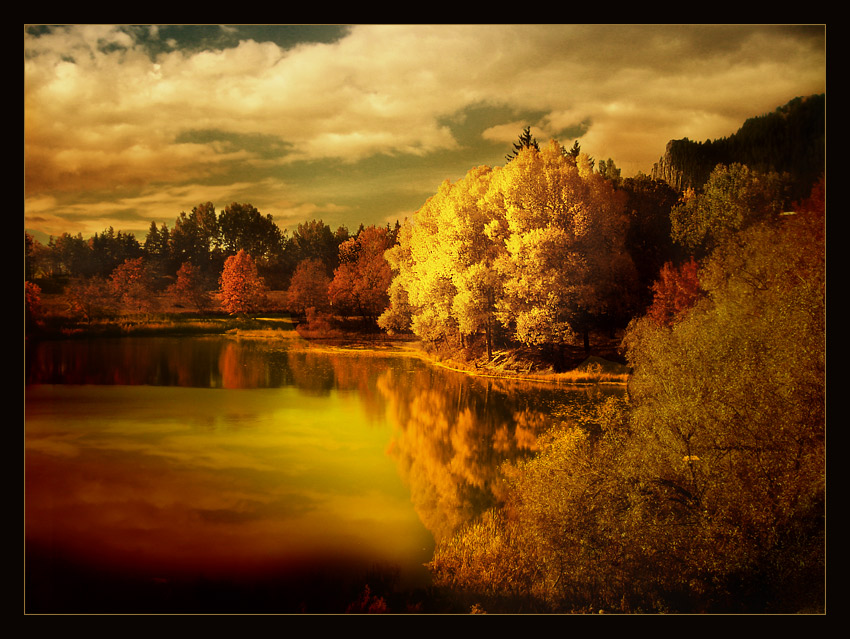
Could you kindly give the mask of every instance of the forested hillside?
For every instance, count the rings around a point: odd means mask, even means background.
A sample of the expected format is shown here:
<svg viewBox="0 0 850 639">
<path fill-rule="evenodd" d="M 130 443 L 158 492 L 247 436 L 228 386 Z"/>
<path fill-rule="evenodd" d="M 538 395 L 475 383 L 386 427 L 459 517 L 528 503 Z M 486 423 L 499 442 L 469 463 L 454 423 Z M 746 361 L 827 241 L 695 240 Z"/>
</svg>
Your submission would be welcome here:
<svg viewBox="0 0 850 639">
<path fill-rule="evenodd" d="M 825 161 L 825 94 L 796 98 L 771 113 L 748 119 L 735 134 L 728 137 L 701 142 L 684 139 L 670 141 L 663 157 L 653 167 L 651 174 L 653 178 L 666 181 L 678 190 L 703 187 L 715 165 L 739 163 L 762 173 L 788 173 L 796 177 L 790 195 L 793 199 L 805 198 L 810 187 L 822 173 Z"/>
</svg>

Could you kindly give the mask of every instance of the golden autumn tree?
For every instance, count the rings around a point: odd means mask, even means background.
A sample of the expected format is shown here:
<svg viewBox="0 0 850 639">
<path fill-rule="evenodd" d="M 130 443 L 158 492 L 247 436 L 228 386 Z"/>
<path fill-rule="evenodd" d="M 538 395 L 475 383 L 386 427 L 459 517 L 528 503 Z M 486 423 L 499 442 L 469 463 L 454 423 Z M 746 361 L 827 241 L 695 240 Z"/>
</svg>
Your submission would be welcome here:
<svg viewBox="0 0 850 639">
<path fill-rule="evenodd" d="M 256 265 L 250 255 L 241 249 L 238 253 L 227 258 L 220 279 L 220 293 L 223 309 L 232 314 L 250 314 L 259 311 L 266 303 L 267 288 L 263 279 L 258 274 Z"/>
<path fill-rule="evenodd" d="M 455 183 L 448 181 L 418 210 L 399 235 L 399 246 L 387 254 L 395 272 L 389 310 L 382 319 L 382 326 L 403 325 L 404 313 L 409 313 L 410 330 L 426 341 L 463 344 L 468 336 L 484 333 L 489 355 L 496 321 L 518 342 L 537 347 L 560 346 L 582 335 L 587 349 L 590 328 L 604 324 L 606 316 L 627 317 L 634 294 L 636 271 L 625 245 L 628 220 L 624 213 L 625 195 L 613 188 L 611 181 L 594 172 L 585 154 L 573 159 L 554 141 L 541 151 L 533 147 L 522 148 L 504 168 L 476 167 Z"/>
<path fill-rule="evenodd" d="M 610 400 L 602 405 L 593 431 L 568 425 L 552 431 L 537 457 L 506 468 L 502 504 L 438 545 L 431 566 L 436 583 L 492 599 L 532 605 L 547 611 L 612 610 L 622 612 L 790 613 L 819 610 L 824 606 L 825 558 L 826 409 L 825 404 L 825 240 L 823 211 L 801 212 L 782 219 L 760 222 L 732 235 L 709 256 L 698 273 L 705 294 L 671 325 L 659 325 L 650 315 L 632 322 L 625 339 L 632 376 L 627 400 Z"/>
<path fill-rule="evenodd" d="M 388 291 L 388 305 L 378 319 L 378 326 L 390 334 L 405 333 L 410 331 L 413 312 L 407 291 L 408 285 L 407 281 L 412 271 L 411 240 L 412 224 L 407 218 L 398 231 L 396 244 L 385 252 L 385 257 L 391 270 L 391 279 Z"/>
<path fill-rule="evenodd" d="M 469 171 L 465 177 L 454 185 L 448 200 L 440 209 L 440 242 L 448 261 L 455 293 L 452 302 L 452 311 L 460 335 L 464 337 L 484 334 L 488 360 L 492 358 L 492 351 L 496 304 L 501 295 L 501 285 L 496 268 L 496 262 L 502 250 L 498 235 L 492 232 L 497 223 L 493 218 L 493 209 L 488 207 L 485 197 L 489 189 L 493 171 L 489 167 L 481 166 Z"/>
<path fill-rule="evenodd" d="M 574 160 L 568 158 L 555 140 L 542 150 L 524 149 L 494 176 L 486 199 L 493 210 L 491 232 L 502 238 L 505 247 L 496 266 L 505 288 L 497 310 L 500 321 L 511 328 L 515 338 L 521 343 L 539 346 L 569 343 L 581 334 L 587 349 L 589 330 L 599 318 L 611 313 L 624 313 L 618 306 L 628 303 L 637 272 L 624 246 L 628 223 L 624 210 L 624 194 L 615 190 L 609 180 L 595 172 L 583 153 Z"/>
<path fill-rule="evenodd" d="M 497 241 L 486 232 L 492 220 L 483 198 L 488 189 L 492 169 L 482 166 L 473 169 L 455 183 L 446 180 L 437 191 L 400 230 L 397 245 L 386 254 L 395 276 L 389 290 L 390 306 L 380 320 L 381 327 L 392 329 L 408 327 L 422 339 L 433 342 L 463 343 L 467 337 L 483 333 L 489 354 L 491 348 L 495 306 L 500 291 L 494 263 L 500 250 Z"/>
</svg>

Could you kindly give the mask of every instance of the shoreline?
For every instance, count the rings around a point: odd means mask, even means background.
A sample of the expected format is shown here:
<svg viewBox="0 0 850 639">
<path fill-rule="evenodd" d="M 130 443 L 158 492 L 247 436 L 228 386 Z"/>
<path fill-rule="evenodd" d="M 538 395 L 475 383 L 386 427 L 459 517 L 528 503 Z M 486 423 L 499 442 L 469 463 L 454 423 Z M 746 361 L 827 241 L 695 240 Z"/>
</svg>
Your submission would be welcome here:
<svg viewBox="0 0 850 639">
<path fill-rule="evenodd" d="M 492 359 L 488 361 L 482 356 L 465 358 L 461 352 L 438 353 L 412 336 L 395 336 L 380 332 L 355 332 L 338 329 L 327 331 L 298 330 L 299 325 L 288 316 L 246 318 L 212 315 L 177 318 L 170 316 L 139 318 L 130 317 L 87 326 L 55 327 L 25 335 L 25 344 L 42 340 L 108 337 L 200 336 L 205 335 L 231 336 L 241 339 L 284 340 L 290 342 L 302 342 L 307 350 L 321 352 L 412 356 L 444 369 L 482 379 L 498 379 L 552 384 L 585 386 L 598 384 L 623 386 L 628 383 L 630 372 L 625 365 L 597 355 L 589 355 L 568 370 L 557 372 L 549 364 L 537 362 L 524 356 L 520 348 L 494 350 Z"/>
</svg>

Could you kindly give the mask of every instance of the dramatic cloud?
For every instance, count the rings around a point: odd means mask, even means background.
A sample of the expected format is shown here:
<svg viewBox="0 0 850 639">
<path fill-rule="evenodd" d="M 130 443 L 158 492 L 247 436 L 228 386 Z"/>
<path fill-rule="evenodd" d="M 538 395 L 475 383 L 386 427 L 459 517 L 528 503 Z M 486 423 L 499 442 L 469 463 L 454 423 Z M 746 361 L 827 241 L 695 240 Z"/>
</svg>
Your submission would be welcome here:
<svg viewBox="0 0 850 639">
<path fill-rule="evenodd" d="M 303 214 L 331 217 L 354 227 L 413 211 L 443 179 L 458 179 L 472 165 L 501 163 L 524 125 L 531 124 L 538 139 L 556 138 L 567 146 L 579 137 L 583 150 L 598 158 L 613 158 L 626 175 L 649 171 L 670 138 L 702 139 L 732 135 L 746 118 L 771 111 L 794 97 L 825 91 L 825 28 L 821 27 L 669 25 L 366 25 L 347 28 L 227 27 L 202 29 L 83 25 L 27 29 L 25 36 L 25 164 L 27 225 L 44 233 L 76 232 L 73 207 L 116 211 L 115 222 L 130 221 L 126 205 L 138 206 L 136 218 L 169 221 L 201 201 L 212 200 L 221 207 L 234 200 L 248 201 L 276 217 Z M 361 184 L 368 183 L 377 206 L 370 210 Z M 166 197 L 182 190 L 186 197 Z"/>
</svg>

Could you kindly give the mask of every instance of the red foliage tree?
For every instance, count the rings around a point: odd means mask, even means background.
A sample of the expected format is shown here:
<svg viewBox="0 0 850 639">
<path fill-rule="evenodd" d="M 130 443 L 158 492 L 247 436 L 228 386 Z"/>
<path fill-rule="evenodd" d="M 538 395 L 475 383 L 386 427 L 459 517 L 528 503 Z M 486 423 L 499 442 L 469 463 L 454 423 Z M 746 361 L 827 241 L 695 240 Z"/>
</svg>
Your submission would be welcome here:
<svg viewBox="0 0 850 639">
<path fill-rule="evenodd" d="M 324 264 L 319 259 L 307 259 L 300 262 L 293 274 L 287 294 L 288 307 L 290 311 L 304 315 L 309 308 L 318 311 L 326 311 L 329 305 L 328 296 L 328 289 L 331 279 L 327 276 Z"/>
<path fill-rule="evenodd" d="M 90 323 L 94 320 L 114 313 L 115 297 L 111 290 L 111 283 L 99 276 L 94 276 L 89 278 L 78 277 L 71 280 L 65 290 L 64 294 L 70 316 Z"/>
<path fill-rule="evenodd" d="M 825 214 L 825 178 L 821 177 L 813 186 L 811 191 L 809 197 L 802 201 L 794 204 L 794 209 L 801 212 Z"/>
<path fill-rule="evenodd" d="M 383 254 L 392 244 L 388 229 L 371 226 L 362 230 L 356 238 L 349 239 L 340 246 L 339 253 L 340 266 L 334 271 L 334 277 L 328 288 L 329 301 L 333 307 L 343 314 L 355 314 L 371 319 L 377 318 L 387 307 L 389 303 L 388 290 L 393 277 L 390 266 Z"/>
<path fill-rule="evenodd" d="M 177 279 L 168 289 L 168 295 L 180 303 L 190 303 L 199 311 L 209 308 L 211 304 L 207 279 L 197 267 L 190 262 L 184 262 L 177 272 Z"/>
<path fill-rule="evenodd" d="M 157 304 L 153 288 L 153 280 L 144 262 L 144 258 L 126 259 L 112 271 L 109 280 L 110 289 L 119 302 L 140 312 L 153 310 Z"/>
<path fill-rule="evenodd" d="M 660 272 L 659 277 L 651 287 L 654 295 L 653 302 L 646 313 L 660 326 L 670 326 L 695 304 L 700 295 L 700 289 L 698 276 L 699 264 L 692 256 L 689 261 L 678 267 L 669 262 L 665 263 Z"/>
<path fill-rule="evenodd" d="M 262 309 L 267 304 L 267 288 L 263 279 L 258 274 L 256 264 L 249 254 L 241 249 L 237 254 L 228 257 L 224 264 L 220 280 L 220 293 L 223 309 L 232 314 L 252 314 Z"/>
<path fill-rule="evenodd" d="M 41 288 L 37 285 L 29 281 L 25 281 L 25 329 L 32 329 L 40 323 L 42 314 L 41 305 Z"/>
</svg>

